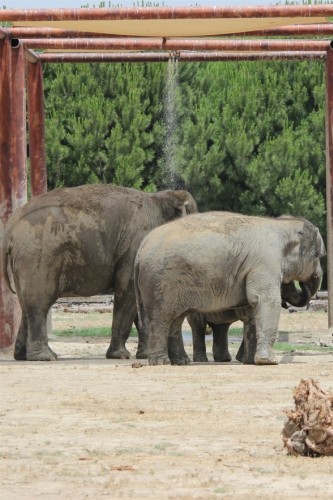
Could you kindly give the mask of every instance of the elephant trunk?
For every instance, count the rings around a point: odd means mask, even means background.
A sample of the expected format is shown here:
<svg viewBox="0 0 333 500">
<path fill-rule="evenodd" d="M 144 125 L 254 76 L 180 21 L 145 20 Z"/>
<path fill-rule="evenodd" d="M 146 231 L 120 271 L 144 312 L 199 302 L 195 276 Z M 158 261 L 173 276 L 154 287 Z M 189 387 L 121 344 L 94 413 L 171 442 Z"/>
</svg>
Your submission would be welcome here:
<svg viewBox="0 0 333 500">
<path fill-rule="evenodd" d="M 292 305 L 298 307 L 304 307 L 308 305 L 312 296 L 314 295 L 319 288 L 320 282 L 320 277 L 315 276 L 305 282 L 299 282 L 301 290 L 300 292 L 295 286 L 294 281 L 286 284 L 282 284 L 281 293 L 283 301 L 287 302 Z"/>
</svg>

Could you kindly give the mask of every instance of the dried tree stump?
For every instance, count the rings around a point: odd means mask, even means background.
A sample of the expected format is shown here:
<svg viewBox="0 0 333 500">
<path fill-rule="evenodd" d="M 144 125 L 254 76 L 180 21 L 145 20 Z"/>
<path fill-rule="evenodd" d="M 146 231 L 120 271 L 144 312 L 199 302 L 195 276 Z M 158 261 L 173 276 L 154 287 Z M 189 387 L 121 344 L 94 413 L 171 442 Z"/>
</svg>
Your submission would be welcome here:
<svg viewBox="0 0 333 500">
<path fill-rule="evenodd" d="M 295 403 L 295 409 L 289 410 L 284 410 L 288 418 L 286 423 L 282 432 L 284 444 L 290 454 L 297 456 L 324 456 L 333 455 L 333 394 L 320 388 L 319 383 L 311 379 L 302 379 L 299 384 L 293 391 L 293 395 Z"/>
</svg>

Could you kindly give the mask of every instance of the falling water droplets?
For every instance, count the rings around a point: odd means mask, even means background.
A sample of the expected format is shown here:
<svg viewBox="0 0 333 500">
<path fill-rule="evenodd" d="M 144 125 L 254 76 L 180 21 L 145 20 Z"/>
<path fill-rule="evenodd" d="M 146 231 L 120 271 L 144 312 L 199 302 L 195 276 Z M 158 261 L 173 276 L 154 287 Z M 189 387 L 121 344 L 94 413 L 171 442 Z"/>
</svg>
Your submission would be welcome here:
<svg viewBox="0 0 333 500">
<path fill-rule="evenodd" d="M 175 56 L 168 60 L 167 77 L 165 86 L 164 105 L 164 115 L 166 130 L 166 134 L 163 151 L 164 157 L 165 171 L 164 180 L 167 187 L 171 189 L 176 189 L 178 184 L 176 172 L 177 154 L 177 146 L 178 142 L 177 133 L 178 118 L 177 107 L 178 77 L 178 60 Z"/>
</svg>

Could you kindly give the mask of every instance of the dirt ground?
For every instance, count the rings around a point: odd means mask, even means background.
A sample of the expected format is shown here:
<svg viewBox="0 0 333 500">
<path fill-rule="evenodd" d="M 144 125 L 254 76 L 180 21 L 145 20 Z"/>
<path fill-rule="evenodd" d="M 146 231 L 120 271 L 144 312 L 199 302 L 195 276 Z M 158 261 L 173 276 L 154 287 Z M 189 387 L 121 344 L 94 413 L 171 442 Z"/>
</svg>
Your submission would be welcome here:
<svg viewBox="0 0 333 500">
<path fill-rule="evenodd" d="M 281 433 L 286 417 L 282 410 L 293 407 L 292 391 L 302 378 L 315 378 L 324 389 L 333 390 L 333 353 L 319 353 L 315 345 L 312 351 L 295 351 L 289 354 L 279 353 L 279 366 L 244 366 L 237 362 L 150 367 L 144 362 L 142 367 L 135 367 L 135 359 L 120 361 L 105 360 L 108 340 L 66 340 L 52 335 L 50 346 L 58 353 L 59 361 L 51 363 L 14 361 L 10 350 L 0 354 L 1 395 L 0 402 L 0 499 L 72 499 L 129 498 L 188 499 L 243 498 L 306 499 L 333 498 L 333 457 L 311 458 L 288 456 L 283 446 Z M 327 316 L 324 312 L 282 313 L 280 324 L 281 336 L 292 342 L 333 343 L 327 328 Z M 86 322 L 88 315 L 56 312 L 53 316 L 53 328 Z M 91 321 L 96 325 L 108 321 L 108 314 L 102 314 Z M 128 344 L 131 354 L 135 353 L 136 341 L 132 338 Z M 231 343 L 231 354 L 236 354 L 239 342 Z M 186 349 L 191 356 L 192 348 L 190 341 L 186 341 Z"/>
</svg>

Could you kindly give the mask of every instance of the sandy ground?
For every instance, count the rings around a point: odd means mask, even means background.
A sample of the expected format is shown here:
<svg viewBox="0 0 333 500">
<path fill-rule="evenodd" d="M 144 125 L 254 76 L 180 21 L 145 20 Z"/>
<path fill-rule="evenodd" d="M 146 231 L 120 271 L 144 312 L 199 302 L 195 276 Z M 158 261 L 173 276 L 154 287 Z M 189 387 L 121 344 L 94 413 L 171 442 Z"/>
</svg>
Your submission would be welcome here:
<svg viewBox="0 0 333 500">
<path fill-rule="evenodd" d="M 333 354 L 319 353 L 315 346 L 311 352 L 279 353 L 279 366 L 244 366 L 235 361 L 223 364 L 193 364 L 189 366 L 135 366 L 135 359 L 114 362 L 104 358 L 109 341 L 63 340 L 53 336 L 50 345 L 59 354 L 59 361 L 51 363 L 15 362 L 10 351 L 0 354 L 1 397 L 0 402 L 0 500 L 46 498 L 47 499 L 153 498 L 164 499 L 267 498 L 282 499 L 333 498 L 333 457 L 309 458 L 288 456 L 283 446 L 281 432 L 286 419 L 283 409 L 293 407 L 292 391 L 302 378 L 313 377 L 325 389 L 333 390 Z M 326 343 L 332 341 L 327 329 L 327 316 L 324 312 L 283 314 L 280 323 L 281 335 L 292 341 Z M 53 319 L 54 328 L 88 321 L 88 316 L 55 312 Z M 95 325 L 109 318 L 103 314 L 92 320 Z M 136 347 L 136 341 L 131 339 L 127 346 L 134 355 Z M 235 354 L 239 345 L 236 341 L 231 346 L 231 353 Z M 186 349 L 191 356 L 191 342 L 186 342 Z"/>
</svg>

